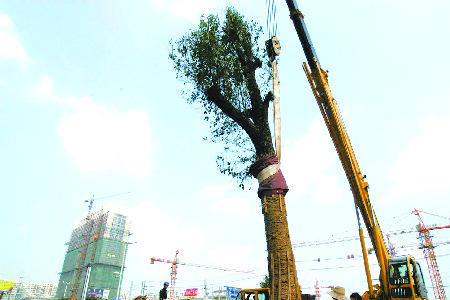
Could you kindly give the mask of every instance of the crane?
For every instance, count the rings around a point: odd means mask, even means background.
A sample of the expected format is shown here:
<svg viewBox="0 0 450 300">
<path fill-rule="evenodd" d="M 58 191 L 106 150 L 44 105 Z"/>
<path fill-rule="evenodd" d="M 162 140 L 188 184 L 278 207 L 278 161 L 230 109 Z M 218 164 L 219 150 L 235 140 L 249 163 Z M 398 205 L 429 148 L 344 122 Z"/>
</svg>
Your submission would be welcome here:
<svg viewBox="0 0 450 300">
<path fill-rule="evenodd" d="M 333 288 L 335 287 L 331 285 L 327 286 L 321 286 L 320 287 L 319 282 L 317 279 L 316 282 L 314 286 L 315 292 L 315 298 L 316 300 L 320 300 L 321 299 L 321 295 L 320 290 L 322 288 Z"/>
<path fill-rule="evenodd" d="M 175 299 L 174 290 L 176 281 L 177 269 L 177 265 L 179 264 L 178 259 L 179 250 L 176 250 L 175 257 L 173 260 L 170 260 L 161 258 L 151 257 L 150 261 L 152 265 L 156 261 L 165 263 L 169 263 L 172 265 L 171 268 L 171 279 L 169 291 L 169 298 L 170 300 L 174 300 Z"/>
<path fill-rule="evenodd" d="M 422 210 L 414 209 L 412 213 L 418 217 L 419 223 L 417 227 L 422 245 L 423 252 L 427 263 L 434 293 L 435 299 L 440 300 L 446 300 L 445 290 L 439 270 L 434 249 L 434 247 L 430 233 L 430 231 L 439 229 L 450 228 L 450 224 L 442 226 L 434 226 L 430 227 L 426 226 L 421 215 Z"/>
<path fill-rule="evenodd" d="M 411 299 L 427 299 L 427 294 L 420 266 L 412 256 L 391 257 L 387 248 L 373 207 L 370 201 L 368 191 L 369 185 L 360 169 L 336 101 L 333 96 L 328 81 L 328 74 L 321 66 L 306 27 L 303 16 L 295 0 L 286 0 L 290 15 L 304 52 L 307 62 L 303 63 L 303 67 L 315 98 L 348 180 L 353 196 L 359 229 L 360 241 L 363 254 L 367 282 L 369 291 L 365 294 L 372 299 L 390 299 L 394 298 Z M 380 268 L 380 285 L 374 285 L 372 281 L 361 223 L 361 216 L 376 254 L 378 264 Z"/>
<path fill-rule="evenodd" d="M 169 299 L 174 300 L 174 290 L 177 272 L 177 266 L 180 265 L 203 268 L 207 269 L 211 269 L 223 271 L 243 273 L 253 273 L 253 270 L 243 270 L 231 268 L 222 267 L 218 266 L 213 266 L 198 264 L 182 262 L 181 263 L 178 259 L 179 250 L 177 250 L 175 256 L 173 260 L 163 258 L 153 257 L 150 258 L 150 263 L 153 264 L 156 262 L 168 263 L 171 264 L 171 281 L 169 291 Z"/>
</svg>

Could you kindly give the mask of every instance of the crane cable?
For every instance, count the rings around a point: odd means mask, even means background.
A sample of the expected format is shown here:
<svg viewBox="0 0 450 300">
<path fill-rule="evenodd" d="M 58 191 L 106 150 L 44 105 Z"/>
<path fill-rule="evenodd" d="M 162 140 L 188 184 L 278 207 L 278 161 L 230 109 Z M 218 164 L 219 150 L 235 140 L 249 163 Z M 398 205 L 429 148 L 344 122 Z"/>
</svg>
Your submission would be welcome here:
<svg viewBox="0 0 450 300">
<path fill-rule="evenodd" d="M 267 11 L 266 24 L 268 33 L 268 37 L 269 39 L 276 35 L 277 33 L 277 28 L 276 11 L 277 13 L 276 7 L 275 0 L 266 0 Z"/>
<path fill-rule="evenodd" d="M 266 24 L 269 38 L 266 42 L 266 48 L 269 59 L 269 65 L 272 71 L 272 86 L 273 106 L 274 132 L 275 148 L 279 163 L 281 159 L 281 125 L 280 102 L 280 85 L 277 56 L 279 56 L 281 47 L 278 39 L 276 36 L 277 31 L 276 10 L 275 0 L 266 0 L 267 12 Z"/>
</svg>

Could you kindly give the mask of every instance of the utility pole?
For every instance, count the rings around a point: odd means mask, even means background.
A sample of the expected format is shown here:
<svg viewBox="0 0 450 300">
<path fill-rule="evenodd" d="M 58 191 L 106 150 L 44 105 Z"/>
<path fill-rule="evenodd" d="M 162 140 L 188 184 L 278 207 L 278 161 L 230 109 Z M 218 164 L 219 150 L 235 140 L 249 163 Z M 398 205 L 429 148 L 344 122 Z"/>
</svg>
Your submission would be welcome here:
<svg viewBox="0 0 450 300">
<path fill-rule="evenodd" d="M 208 300 L 208 295 L 207 282 L 208 281 L 204 280 L 204 286 L 205 300 Z"/>
<path fill-rule="evenodd" d="M 147 289 L 147 285 L 145 281 L 142 281 L 141 286 L 141 295 L 145 295 Z"/>
<path fill-rule="evenodd" d="M 119 300 L 120 300 L 120 295 L 121 289 L 123 282 L 123 272 L 124 272 L 126 256 L 129 244 L 134 244 L 137 242 L 133 242 L 131 243 L 127 241 L 125 243 L 125 248 L 123 254 L 123 255 L 120 272 L 119 275 L 119 281 L 116 298 Z M 128 233 L 128 236 L 132 234 L 130 233 Z"/>
<path fill-rule="evenodd" d="M 133 287 L 134 281 L 131 281 L 130 286 L 129 292 L 128 299 L 132 299 L 131 298 Z"/>
</svg>

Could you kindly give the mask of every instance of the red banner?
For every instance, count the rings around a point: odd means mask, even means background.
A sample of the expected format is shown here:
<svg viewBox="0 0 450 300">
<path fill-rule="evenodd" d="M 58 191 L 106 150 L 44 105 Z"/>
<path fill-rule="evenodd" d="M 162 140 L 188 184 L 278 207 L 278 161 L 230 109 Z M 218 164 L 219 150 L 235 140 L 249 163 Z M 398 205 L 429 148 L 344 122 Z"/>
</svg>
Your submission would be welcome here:
<svg viewBox="0 0 450 300">
<path fill-rule="evenodd" d="M 186 289 L 184 292 L 184 296 L 187 297 L 196 297 L 198 294 L 198 289 L 196 288 L 189 288 L 191 289 Z"/>
</svg>

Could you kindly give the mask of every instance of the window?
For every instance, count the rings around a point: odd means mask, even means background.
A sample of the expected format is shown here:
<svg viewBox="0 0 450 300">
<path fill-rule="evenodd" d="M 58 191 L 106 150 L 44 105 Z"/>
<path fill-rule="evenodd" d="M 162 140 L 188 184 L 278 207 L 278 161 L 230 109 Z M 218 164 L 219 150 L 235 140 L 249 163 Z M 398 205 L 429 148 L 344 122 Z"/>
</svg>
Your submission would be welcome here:
<svg viewBox="0 0 450 300">
<path fill-rule="evenodd" d="M 391 264 L 389 268 L 389 279 L 390 283 L 395 285 L 408 284 L 409 282 L 409 276 L 407 262 L 406 261 L 399 263 Z"/>
</svg>

